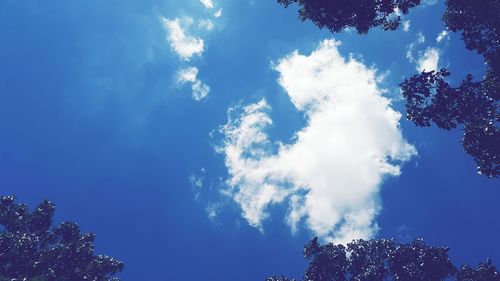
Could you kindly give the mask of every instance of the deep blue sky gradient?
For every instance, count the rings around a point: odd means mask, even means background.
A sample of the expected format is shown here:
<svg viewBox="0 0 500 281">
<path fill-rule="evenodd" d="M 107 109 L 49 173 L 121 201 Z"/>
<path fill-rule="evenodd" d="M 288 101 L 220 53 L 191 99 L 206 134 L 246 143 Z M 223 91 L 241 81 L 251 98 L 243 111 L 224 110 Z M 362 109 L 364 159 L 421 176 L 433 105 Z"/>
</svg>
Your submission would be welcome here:
<svg viewBox="0 0 500 281">
<path fill-rule="evenodd" d="M 82 230 L 97 233 L 97 252 L 111 255 L 126 262 L 125 271 L 119 276 L 124 280 L 260 280 L 273 273 L 300 276 L 307 264 L 302 259 L 302 248 L 311 236 L 305 229 L 292 236 L 278 209 L 264 225 L 264 234 L 249 226 L 241 217 L 236 204 L 227 201 L 215 223 L 209 220 L 205 211 L 206 205 L 220 199 L 218 192 L 227 174 L 222 157 L 214 151 L 215 140 L 209 133 L 226 122 L 227 107 L 254 102 L 265 96 L 273 108 L 271 135 L 277 140 L 287 141 L 304 123 L 303 115 L 296 112 L 285 93 L 276 82 L 278 75 L 270 65 L 295 49 L 307 54 L 315 48 L 320 40 L 333 37 L 342 41 L 340 52 L 346 56 L 350 53 L 383 72 L 391 71 L 383 85 L 396 97 L 401 79 L 415 72 L 415 66 L 405 59 L 406 45 L 416 40 L 416 33 L 421 30 L 428 40 L 420 48 L 436 45 L 435 38 L 444 27 L 439 19 L 444 9 L 442 4 L 414 9 L 408 17 L 411 21 L 411 32 L 371 30 L 367 36 L 349 32 L 333 35 L 306 22 L 298 21 L 295 7 L 284 9 L 273 1 L 217 1 L 224 13 L 214 31 L 206 35 L 206 49 L 203 57 L 192 60 L 200 69 L 199 78 L 212 87 L 209 97 L 199 103 L 191 99 L 189 89 L 175 84 L 175 72 L 185 64 L 171 51 L 159 18 L 190 16 L 201 19 L 210 15 L 197 0 L 179 1 L 85 0 L 39 1 L 0 0 L 0 194 L 16 194 L 19 200 L 33 206 L 47 197 L 57 204 L 56 222 L 70 220 L 78 222 Z M 419 156 L 406 164 L 400 177 L 387 179 L 382 188 L 383 212 L 377 220 L 381 228 L 379 237 L 398 237 L 403 240 L 424 237 L 430 244 L 450 246 L 452 259 L 457 263 L 477 263 L 490 256 L 500 266 L 500 219 L 500 189 L 498 181 L 477 176 L 472 159 L 463 152 L 460 130 L 448 132 L 432 128 L 417 128 L 404 119 L 401 125 L 405 137 L 418 148 Z M 439 45 L 444 51 L 442 58 L 458 82 L 468 72 L 480 75 L 484 71 L 480 57 L 465 50 L 458 34 L 453 34 L 448 45 Z M 196 201 L 188 176 L 201 173 L 200 168 L 206 168 L 203 190 Z M 394 107 L 403 112 L 403 101 L 394 101 Z"/>
</svg>

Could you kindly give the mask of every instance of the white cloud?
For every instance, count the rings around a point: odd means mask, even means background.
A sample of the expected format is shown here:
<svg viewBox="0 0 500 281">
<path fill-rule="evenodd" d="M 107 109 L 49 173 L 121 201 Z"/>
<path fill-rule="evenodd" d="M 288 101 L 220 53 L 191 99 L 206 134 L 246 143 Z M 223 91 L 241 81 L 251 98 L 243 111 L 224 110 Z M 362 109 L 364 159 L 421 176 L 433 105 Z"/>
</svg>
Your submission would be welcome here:
<svg viewBox="0 0 500 281">
<path fill-rule="evenodd" d="M 194 197 L 195 200 L 198 200 L 200 196 L 202 187 L 203 187 L 203 178 L 195 175 L 191 175 L 189 178 L 189 180 L 193 189 Z"/>
<path fill-rule="evenodd" d="M 191 182 L 192 187 L 199 189 L 203 187 L 203 177 L 199 177 L 195 175 L 191 175 L 189 178 L 190 184 Z"/>
<path fill-rule="evenodd" d="M 192 97 L 197 101 L 199 101 L 208 96 L 208 95 L 210 91 L 210 87 L 199 80 L 198 80 L 194 82 L 192 86 Z"/>
<path fill-rule="evenodd" d="M 209 31 L 213 30 L 214 26 L 213 22 L 209 19 L 202 19 L 204 20 L 200 20 L 199 25 L 200 28 L 205 29 L 208 31 Z"/>
<path fill-rule="evenodd" d="M 404 21 L 403 22 L 403 31 L 408 32 L 410 28 L 411 23 L 410 20 L 406 20 Z"/>
<path fill-rule="evenodd" d="M 210 221 L 215 222 L 220 213 L 222 209 L 222 203 L 218 202 L 214 203 L 209 203 L 205 209 L 206 214 Z"/>
<path fill-rule="evenodd" d="M 182 84 L 188 82 L 195 82 L 197 78 L 198 70 L 196 67 L 188 67 L 178 71 L 177 77 L 178 77 L 177 81 Z"/>
<path fill-rule="evenodd" d="M 198 68 L 194 67 L 188 67 L 182 69 L 178 71 L 177 76 L 177 82 L 180 84 L 190 83 L 192 90 L 192 96 L 197 102 L 204 98 L 207 97 L 210 91 L 210 87 L 197 78 Z"/>
<path fill-rule="evenodd" d="M 198 172 L 194 173 L 191 174 L 188 179 L 191 184 L 192 190 L 193 188 L 194 198 L 195 200 L 199 200 L 202 190 L 205 186 L 205 175 L 206 171 L 205 168 L 201 168 Z"/>
<path fill-rule="evenodd" d="M 428 47 L 420 57 L 417 62 L 417 67 L 416 67 L 419 72 L 426 71 L 437 70 L 439 61 L 440 55 L 439 49 L 430 47 Z"/>
<path fill-rule="evenodd" d="M 171 49 L 180 57 L 186 61 L 190 61 L 191 58 L 196 55 L 201 56 L 205 48 L 205 43 L 203 39 L 195 35 L 189 34 L 189 28 L 193 25 L 194 21 L 191 17 L 168 19 L 164 17 L 160 18 L 167 33 L 167 38 L 170 44 Z M 193 99 L 199 101 L 207 97 L 210 91 L 210 87 L 197 78 L 198 72 L 198 68 L 190 66 L 179 70 L 177 74 L 177 82 L 180 84 L 184 84 L 189 83 L 191 86 Z M 214 22 L 210 19 L 200 19 L 197 26 L 194 27 L 196 31 L 200 32 L 213 30 L 215 26 Z M 215 6 L 213 0 L 199 0 L 207 9 L 213 9 Z M 223 9 L 219 9 L 214 15 L 216 17 L 220 17 Z"/>
<path fill-rule="evenodd" d="M 167 31 L 168 34 L 167 38 L 169 42 L 172 49 L 183 59 L 188 60 L 194 55 L 199 55 L 203 53 L 204 49 L 204 43 L 203 39 L 188 35 L 185 29 L 193 23 L 192 19 L 188 17 L 184 18 L 181 24 L 181 19 L 177 18 L 172 20 L 161 17 L 162 22 L 164 27 Z"/>
<path fill-rule="evenodd" d="M 216 12 L 214 13 L 214 17 L 218 18 L 222 16 L 222 8 L 220 9 Z"/>
<path fill-rule="evenodd" d="M 210 9 L 214 8 L 214 4 L 212 0 L 200 0 L 200 2 L 206 7 L 204 8 Z"/>
<path fill-rule="evenodd" d="M 441 43 L 442 41 L 446 39 L 447 41 L 449 38 L 449 32 L 446 30 L 444 30 L 440 32 L 437 37 L 436 40 L 437 43 Z"/>
<path fill-rule="evenodd" d="M 268 114 L 270 107 L 265 100 L 244 107 L 242 114 L 234 118 L 235 109 L 230 109 L 230 116 L 227 124 L 220 128 L 225 140 L 217 150 L 224 154 L 229 176 L 226 191 L 241 207 L 243 216 L 250 225 L 262 229 L 262 222 L 270 216 L 269 207 L 274 204 L 288 204 L 288 213 L 286 219 L 293 231 L 303 226 L 322 238 L 329 241 L 344 243 L 356 238 L 371 238 L 378 230 L 375 220 L 381 208 L 379 194 L 380 186 L 385 176 L 396 176 L 400 174 L 400 165 L 416 153 L 415 148 L 405 141 L 399 127 L 400 114 L 390 107 L 390 100 L 381 95 L 382 90 L 378 86 L 375 72 L 354 59 L 346 60 L 338 52 L 335 40 L 326 40 L 309 56 L 301 55 L 296 51 L 279 61 L 275 68 L 280 74 L 279 83 L 286 91 L 295 108 L 306 115 L 307 125 L 296 133 L 291 144 L 273 143 L 265 131 L 273 122 Z"/>
<path fill-rule="evenodd" d="M 204 182 L 205 178 L 204 175 L 206 171 L 203 167 L 202 167 L 198 173 L 192 173 L 189 177 L 188 179 L 192 187 L 194 194 L 195 201 L 196 200 L 198 200 L 200 196 L 202 190 L 204 186 Z"/>
</svg>

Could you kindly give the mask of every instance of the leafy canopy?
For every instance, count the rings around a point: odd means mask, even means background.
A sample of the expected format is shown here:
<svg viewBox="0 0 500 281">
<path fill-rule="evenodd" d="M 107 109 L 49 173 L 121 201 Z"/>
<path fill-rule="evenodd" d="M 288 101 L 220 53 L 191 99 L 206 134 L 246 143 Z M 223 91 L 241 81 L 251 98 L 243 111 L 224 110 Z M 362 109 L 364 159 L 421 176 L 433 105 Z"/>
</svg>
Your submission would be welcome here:
<svg viewBox="0 0 500 281">
<path fill-rule="evenodd" d="M 310 20 L 320 28 L 326 28 L 333 32 L 339 32 L 347 28 L 355 28 L 358 33 L 367 33 L 369 29 L 380 26 L 385 30 L 395 30 L 400 25 L 401 19 L 401 14 L 407 14 L 410 8 L 414 7 L 420 4 L 420 0 L 323 0 L 278 0 L 278 2 L 286 7 L 293 3 L 297 3 L 300 7 L 299 12 L 299 18 L 303 21 Z"/>
<path fill-rule="evenodd" d="M 90 280 L 99 281 L 120 280 L 111 276 L 123 270 L 123 263 L 111 257 L 103 255 L 94 255 L 94 235 L 88 233 L 82 234 L 76 223 L 66 222 L 51 228 L 52 220 L 55 210 L 55 205 L 47 200 L 40 203 L 34 211 L 30 211 L 26 204 L 16 204 L 13 196 L 0 196 L 0 281 L 8 280 L 13 281 L 86 281 Z"/>
<path fill-rule="evenodd" d="M 421 281 L 432 281 L 451 280 L 445 278 L 453 278 L 458 281 L 500 281 L 500 275 L 492 264 L 490 260 L 476 268 L 472 268 L 468 266 L 462 266 L 458 271 L 452 264 L 448 255 L 449 248 L 427 246 L 421 238 L 409 244 L 401 244 L 391 240 L 380 239 L 376 240 L 355 240 L 346 246 L 330 244 L 320 245 L 317 238 L 313 238 L 304 248 L 304 257 L 310 261 L 308 268 L 301 280 L 308 281 L 384 281 L 388 280 Z M 284 276 L 273 276 L 266 279 L 266 281 L 296 281 Z"/>
<path fill-rule="evenodd" d="M 498 29 L 500 25 L 500 0 L 446 0 L 447 9 L 444 14 L 443 20 L 449 30 L 456 32 L 460 32 L 466 48 L 483 56 L 486 67 L 486 74 L 482 81 L 475 81 L 470 73 L 458 87 L 452 87 L 446 79 L 450 74 L 445 68 L 438 71 L 423 72 L 406 79 L 401 85 L 403 94 L 407 101 L 407 117 L 418 126 L 429 126 L 434 123 L 441 128 L 449 130 L 459 125 L 463 127 L 464 134 L 462 144 L 466 152 L 473 157 L 477 165 L 478 173 L 488 177 L 498 177 L 500 173 L 500 112 L 499 108 L 500 94 L 500 35 Z"/>
</svg>

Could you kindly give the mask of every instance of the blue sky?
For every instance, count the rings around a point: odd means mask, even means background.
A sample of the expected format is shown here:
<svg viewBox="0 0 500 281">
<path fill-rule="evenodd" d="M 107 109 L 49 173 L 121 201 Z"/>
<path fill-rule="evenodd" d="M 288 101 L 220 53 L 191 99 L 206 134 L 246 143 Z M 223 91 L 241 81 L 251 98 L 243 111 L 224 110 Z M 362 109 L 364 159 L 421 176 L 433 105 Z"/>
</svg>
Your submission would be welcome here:
<svg viewBox="0 0 500 281">
<path fill-rule="evenodd" d="M 307 266 L 301 255 L 303 245 L 315 234 L 327 241 L 345 241 L 353 238 L 396 237 L 404 241 L 423 236 L 430 244 L 449 246 L 454 263 L 477 263 L 488 257 L 500 263 L 499 181 L 477 176 L 472 158 L 462 151 L 460 130 L 448 132 L 434 128 L 418 128 L 404 119 L 404 105 L 397 86 L 403 78 L 417 72 L 418 68 L 449 67 L 454 83 L 470 72 L 480 77 L 484 70 L 480 56 L 465 50 L 458 34 L 442 34 L 444 4 L 428 1 L 404 17 L 406 27 L 390 33 L 375 29 L 363 36 L 349 30 L 335 35 L 298 20 L 295 6 L 285 9 L 273 1 L 252 0 L 176 1 L 23 1 L 3 0 L 0 7 L 0 194 L 17 194 L 18 200 L 33 205 L 46 198 L 57 203 L 56 221 L 76 220 L 84 230 L 97 233 L 97 251 L 123 260 L 126 265 L 122 280 L 165 280 L 179 278 L 187 280 L 260 280 L 274 273 L 299 277 Z"/>
</svg>

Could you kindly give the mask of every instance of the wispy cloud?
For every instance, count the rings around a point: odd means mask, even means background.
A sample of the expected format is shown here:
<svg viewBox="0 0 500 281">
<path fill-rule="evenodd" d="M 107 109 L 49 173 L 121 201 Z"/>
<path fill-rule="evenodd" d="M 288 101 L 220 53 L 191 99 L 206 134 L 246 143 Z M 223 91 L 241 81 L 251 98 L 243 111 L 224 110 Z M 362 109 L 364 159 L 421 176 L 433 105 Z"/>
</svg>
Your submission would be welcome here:
<svg viewBox="0 0 500 281">
<path fill-rule="evenodd" d="M 294 231 L 303 226 L 326 240 L 344 243 L 355 238 L 371 238 L 378 230 L 375 220 L 381 208 L 379 194 L 380 186 L 385 176 L 396 176 L 400 174 L 400 165 L 416 153 L 415 148 L 405 141 L 399 127 L 400 114 L 390 107 L 390 100 L 382 96 L 377 84 L 375 72 L 354 59 L 347 60 L 339 54 L 335 40 L 325 40 L 308 56 L 294 52 L 279 61 L 275 68 L 280 74 L 279 83 L 286 91 L 295 108 L 305 114 L 308 124 L 297 133 L 290 144 L 273 143 L 265 130 L 273 123 L 268 113 L 271 109 L 265 99 L 244 107 L 240 115 L 234 116 L 236 109 L 230 109 L 230 117 L 227 124 L 220 128 L 224 140 L 218 151 L 224 154 L 229 176 L 226 193 L 240 205 L 243 217 L 253 226 L 262 229 L 264 220 L 270 216 L 269 207 L 274 204 L 287 204 L 288 210 L 286 221 Z"/>
<path fill-rule="evenodd" d="M 218 18 L 222 16 L 222 10 L 224 9 L 220 8 L 221 9 L 217 10 L 218 11 L 214 13 L 214 17 Z"/>
<path fill-rule="evenodd" d="M 416 36 L 417 36 L 416 40 L 408 45 L 407 46 L 406 58 L 407 58 L 409 62 L 413 63 L 415 60 L 413 53 L 416 46 L 421 44 L 425 43 L 425 37 L 422 32 L 418 32 Z"/>
<path fill-rule="evenodd" d="M 423 33 L 422 32 L 418 32 L 420 33 L 417 33 L 417 42 L 418 44 L 422 44 L 425 43 L 425 37 Z"/>
<path fill-rule="evenodd" d="M 200 20 L 199 25 L 199 27 L 208 31 L 209 31 L 213 30 L 214 26 L 213 22 L 209 19 L 202 19 L 204 20 Z"/>
<path fill-rule="evenodd" d="M 198 199 L 204 186 L 205 175 L 204 175 L 206 171 L 203 167 L 198 173 L 192 173 L 189 177 L 188 179 L 192 187 L 194 194 L 194 196 L 195 200 L 199 200 Z"/>
<path fill-rule="evenodd" d="M 191 36 L 187 33 L 187 28 L 193 23 L 193 19 L 189 17 L 183 18 L 182 21 L 178 18 L 173 19 L 169 19 L 162 17 L 161 18 L 163 25 L 167 32 L 167 38 L 169 42 L 171 47 L 181 58 L 185 60 L 189 60 L 194 55 L 199 55 L 203 53 L 204 49 L 204 43 L 203 39 L 197 37 Z"/>
<path fill-rule="evenodd" d="M 206 214 L 210 221 L 215 222 L 219 216 L 220 212 L 221 213 L 223 205 L 219 202 L 215 202 L 213 203 L 209 203 L 205 209 Z"/>
<path fill-rule="evenodd" d="M 403 31 L 408 32 L 410 28 L 411 23 L 410 20 L 406 20 L 404 21 L 403 22 Z"/>
<path fill-rule="evenodd" d="M 423 0 L 422 3 L 424 6 L 428 6 L 435 5 L 437 2 L 437 0 Z"/>
<path fill-rule="evenodd" d="M 208 96 L 210 91 L 210 87 L 197 78 L 198 72 L 198 68 L 194 67 L 188 67 L 179 70 L 177 74 L 177 82 L 180 84 L 191 83 L 192 95 L 193 99 L 199 101 Z"/>
<path fill-rule="evenodd" d="M 444 30 L 440 32 L 436 38 L 436 42 L 439 43 L 440 43 L 444 40 L 449 40 L 449 36 L 450 36 L 449 32 L 446 30 Z"/>
</svg>

